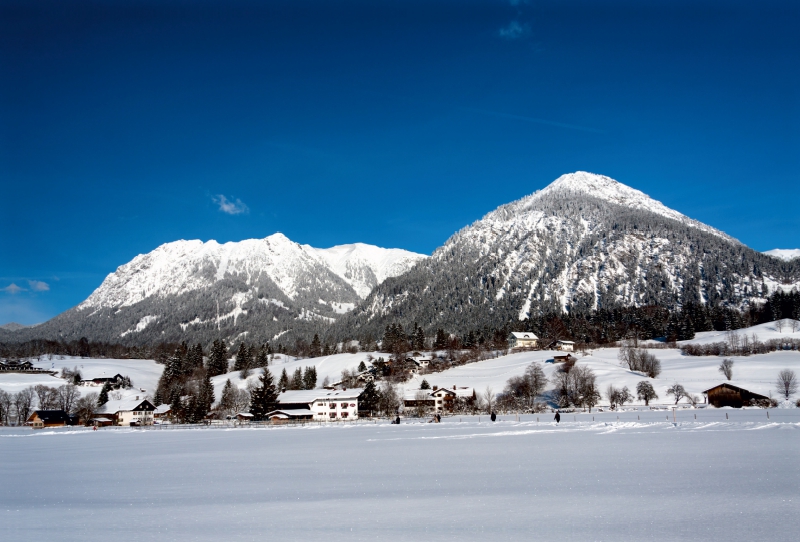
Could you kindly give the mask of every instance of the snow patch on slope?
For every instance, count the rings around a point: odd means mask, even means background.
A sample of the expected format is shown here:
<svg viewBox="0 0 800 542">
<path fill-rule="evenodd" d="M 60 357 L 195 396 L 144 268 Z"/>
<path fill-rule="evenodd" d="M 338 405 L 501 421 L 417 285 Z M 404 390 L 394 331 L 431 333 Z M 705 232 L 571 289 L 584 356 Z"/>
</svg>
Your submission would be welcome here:
<svg viewBox="0 0 800 542">
<path fill-rule="evenodd" d="M 142 331 L 149 325 L 157 321 L 160 317 L 153 315 L 147 315 L 139 320 L 136 326 L 120 334 L 121 337 L 124 337 L 129 334 L 133 333 L 137 333 Z"/>
</svg>

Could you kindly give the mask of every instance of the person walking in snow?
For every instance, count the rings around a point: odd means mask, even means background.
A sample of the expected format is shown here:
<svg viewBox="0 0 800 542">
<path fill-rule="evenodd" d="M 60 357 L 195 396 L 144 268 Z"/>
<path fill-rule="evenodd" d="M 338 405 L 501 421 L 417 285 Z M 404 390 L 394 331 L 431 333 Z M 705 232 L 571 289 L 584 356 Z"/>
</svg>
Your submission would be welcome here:
<svg viewBox="0 0 800 542">
<path fill-rule="evenodd" d="M 496 414 L 495 412 L 491 412 L 491 417 L 490 417 L 492 422 L 495 422 L 496 420 Z"/>
<path fill-rule="evenodd" d="M 557 424 L 560 423 L 560 414 L 558 410 L 557 410 L 555 414 L 554 420 L 555 420 Z"/>
</svg>

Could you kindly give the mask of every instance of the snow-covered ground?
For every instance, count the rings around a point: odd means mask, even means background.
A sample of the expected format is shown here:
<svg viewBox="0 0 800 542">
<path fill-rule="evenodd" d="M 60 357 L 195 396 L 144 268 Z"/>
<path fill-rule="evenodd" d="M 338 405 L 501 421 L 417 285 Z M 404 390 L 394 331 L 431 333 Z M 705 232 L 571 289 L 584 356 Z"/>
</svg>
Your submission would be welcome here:
<svg viewBox="0 0 800 542">
<path fill-rule="evenodd" d="M 56 371 L 60 374 L 62 368 L 72 369 L 77 367 L 84 379 L 89 379 L 101 377 L 112 377 L 117 374 L 130 377 L 135 388 L 130 393 L 142 395 L 141 389 L 145 389 L 147 394 L 153 394 L 164 367 L 152 360 L 130 359 L 97 359 L 62 356 L 42 356 L 31 360 L 36 367 Z M 46 374 L 32 374 L 8 373 L 0 375 L 0 388 L 10 393 L 15 393 L 27 387 L 42 384 L 53 387 L 64 385 L 66 380 Z M 78 389 L 84 394 L 100 391 L 100 386 L 82 386 Z"/>
<path fill-rule="evenodd" d="M 195 540 L 309 540 L 322 539 L 415 541 L 422 540 L 656 540 L 796 540 L 800 527 L 800 470 L 796 465 L 800 422 L 795 415 L 782 421 L 654 422 L 524 422 L 446 419 L 444 423 L 369 424 L 241 429 L 132 430 L 128 429 L 30 431 L 10 429 L 0 430 L 0 538 L 6 540 L 108 541 Z"/>
<path fill-rule="evenodd" d="M 403 393 L 418 389 L 424 378 L 430 384 L 442 387 L 463 386 L 472 387 L 480 394 L 490 387 L 495 394 L 502 391 L 510 377 L 522 374 L 531 363 L 540 362 L 551 381 L 559 366 L 551 362 L 555 351 L 532 351 L 512 354 L 465 365 L 440 372 L 416 376 L 401 386 Z M 718 370 L 721 358 L 714 356 L 695 357 L 682 355 L 680 350 L 651 348 L 650 352 L 661 360 L 662 373 L 651 381 L 660 398 L 651 403 L 667 405 L 673 402 L 665 393 L 674 383 L 680 383 L 691 393 L 695 395 L 726 380 Z M 153 394 L 163 366 L 149 360 L 116 360 L 44 357 L 35 365 L 46 368 L 78 367 L 85 378 L 119 374 L 131 376 L 135 387 L 126 394 L 140 394 L 141 387 Z M 800 351 L 778 351 L 766 354 L 749 356 L 732 356 L 734 363 L 732 384 L 766 395 L 775 394 L 775 381 L 781 369 L 791 369 L 800 375 Z M 339 354 L 311 359 L 277 355 L 270 368 L 277 382 L 283 368 L 291 376 L 297 368 L 316 367 L 319 387 L 326 377 L 332 382 L 339 381 L 343 370 L 355 370 L 362 361 L 369 367 L 369 356 L 387 358 L 388 354 L 362 353 Z M 601 405 L 608 404 L 605 391 L 609 383 L 618 388 L 626 386 L 633 392 L 637 383 L 647 378 L 621 366 L 618 359 L 619 348 L 602 348 L 584 354 L 575 352 L 579 364 L 585 364 L 595 372 L 599 389 L 604 395 Z M 28 386 L 41 383 L 56 386 L 63 384 L 64 380 L 46 375 L 0 374 L 0 388 L 10 392 L 16 392 Z M 792 333 L 790 320 L 784 320 L 780 332 L 775 322 L 740 330 L 735 333 L 764 341 L 777 338 L 800 338 L 800 329 Z M 247 384 L 236 371 L 212 379 L 217 400 L 227 379 L 240 388 L 245 388 Z M 690 343 L 711 343 L 729 340 L 729 332 L 702 332 Z M 80 387 L 83 394 L 100 390 L 95 387 Z M 254 370 L 249 377 L 254 384 L 261 370 Z M 633 405 L 644 404 L 634 400 Z"/>
</svg>

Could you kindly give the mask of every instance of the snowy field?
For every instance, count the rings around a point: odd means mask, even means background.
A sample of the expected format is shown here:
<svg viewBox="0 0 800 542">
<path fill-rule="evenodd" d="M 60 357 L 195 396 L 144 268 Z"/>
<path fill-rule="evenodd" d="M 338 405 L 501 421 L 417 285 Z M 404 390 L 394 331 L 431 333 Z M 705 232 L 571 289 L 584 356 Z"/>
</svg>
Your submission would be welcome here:
<svg viewBox="0 0 800 542">
<path fill-rule="evenodd" d="M 396 426 L 385 423 L 248 429 L 187 429 L 153 430 L 119 428 L 96 431 L 0 429 L 0 539 L 77 541 L 226 540 L 308 540 L 324 538 L 351 540 L 585 540 L 634 541 L 645 540 L 794 541 L 800 531 L 800 469 L 796 468 L 800 442 L 800 409 L 774 411 L 781 419 L 766 420 L 765 411 L 729 411 L 733 416 L 765 416 L 760 420 L 723 420 L 724 410 L 695 412 L 717 415 L 718 421 L 694 421 L 690 414 L 676 424 L 654 419 L 664 412 L 648 413 L 652 421 L 591 421 L 588 414 L 556 425 L 523 418 L 522 422 L 446 418 L 443 424 L 406 423 Z"/>
<path fill-rule="evenodd" d="M 129 359 L 96 359 L 65 356 L 42 356 L 31 360 L 35 367 L 60 372 L 62 368 L 72 369 L 77 367 L 84 379 L 88 379 L 104 377 L 112 377 L 117 374 L 130 377 L 134 385 L 135 393 L 141 395 L 140 389 L 145 389 L 147 394 L 152 394 L 155 390 L 164 366 L 151 360 Z M 46 374 L 33 374 L 9 373 L 0 375 L 0 388 L 10 393 L 15 393 L 27 387 L 41 384 L 53 387 L 64 385 L 66 380 Z M 78 389 L 84 394 L 100 391 L 101 386 L 82 386 Z"/>
</svg>

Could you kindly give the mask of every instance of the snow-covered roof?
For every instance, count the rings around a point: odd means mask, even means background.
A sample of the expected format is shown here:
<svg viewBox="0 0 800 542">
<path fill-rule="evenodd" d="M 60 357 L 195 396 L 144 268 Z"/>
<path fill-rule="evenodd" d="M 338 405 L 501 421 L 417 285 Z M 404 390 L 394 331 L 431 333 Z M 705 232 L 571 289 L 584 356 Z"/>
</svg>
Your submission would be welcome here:
<svg viewBox="0 0 800 542">
<path fill-rule="evenodd" d="M 457 397 L 472 397 L 474 393 L 473 387 L 459 387 L 455 386 L 452 388 L 446 388 L 442 387 L 435 390 L 429 390 L 431 394 L 439 392 L 445 392 L 450 395 L 453 395 Z"/>
<path fill-rule="evenodd" d="M 168 404 L 162 404 L 155 408 L 155 414 L 164 414 L 171 411 L 171 406 Z"/>
<path fill-rule="evenodd" d="M 574 341 L 562 340 L 557 341 L 558 344 L 575 344 Z"/>
<path fill-rule="evenodd" d="M 129 398 L 118 400 L 110 400 L 96 410 L 96 413 L 116 414 L 116 413 L 121 412 L 139 410 L 139 407 L 146 403 L 150 408 L 155 409 L 155 407 L 149 400 L 135 397 Z M 145 409 L 149 408 L 145 404 Z"/>
<path fill-rule="evenodd" d="M 512 336 L 518 339 L 533 339 L 538 340 L 538 339 L 537 335 L 531 332 L 511 332 Z"/>
<path fill-rule="evenodd" d="M 279 403 L 311 403 L 318 400 L 344 400 L 357 399 L 365 389 L 362 388 L 354 388 L 345 390 L 328 390 L 324 389 L 308 390 L 291 390 L 280 393 L 277 399 Z"/>
<path fill-rule="evenodd" d="M 268 417 L 277 417 L 285 419 L 295 417 L 304 417 L 313 416 L 314 412 L 308 409 L 284 409 L 280 410 L 276 410 L 271 412 L 266 415 Z"/>
</svg>

